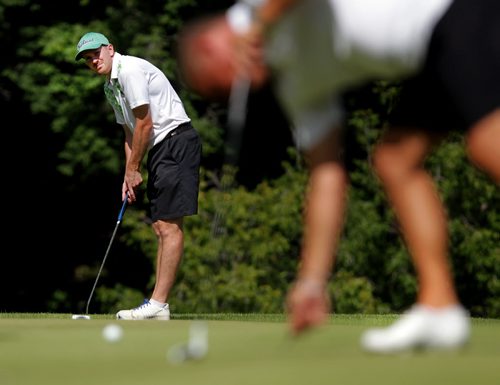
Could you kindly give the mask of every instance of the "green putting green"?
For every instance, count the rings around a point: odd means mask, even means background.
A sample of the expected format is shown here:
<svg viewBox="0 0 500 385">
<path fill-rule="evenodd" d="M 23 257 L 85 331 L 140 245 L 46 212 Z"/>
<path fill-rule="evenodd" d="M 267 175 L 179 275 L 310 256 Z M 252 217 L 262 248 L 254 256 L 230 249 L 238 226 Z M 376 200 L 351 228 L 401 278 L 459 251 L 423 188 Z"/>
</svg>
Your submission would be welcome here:
<svg viewBox="0 0 500 385">
<path fill-rule="evenodd" d="M 459 352 L 416 352 L 404 355 L 382 356 L 365 354 L 359 347 L 359 336 L 366 327 L 391 322 L 394 316 L 333 316 L 328 324 L 296 338 L 289 337 L 283 317 L 275 317 L 235 315 L 207 316 L 209 351 L 203 359 L 174 364 L 167 360 L 167 352 L 173 346 L 187 341 L 192 320 L 179 317 L 169 321 L 115 321 L 112 316 L 91 316 L 92 320 L 72 320 L 70 315 L 9 315 L 0 313 L 0 385 L 160 385 L 327 385 L 410 385 L 414 384 L 445 385 L 500 385 L 500 320 L 473 320 L 471 344 Z M 123 328 L 123 338 L 116 342 L 107 342 L 102 335 L 103 328 L 110 323 L 117 324 Z M 205 318 L 201 315 L 192 318 Z"/>
</svg>

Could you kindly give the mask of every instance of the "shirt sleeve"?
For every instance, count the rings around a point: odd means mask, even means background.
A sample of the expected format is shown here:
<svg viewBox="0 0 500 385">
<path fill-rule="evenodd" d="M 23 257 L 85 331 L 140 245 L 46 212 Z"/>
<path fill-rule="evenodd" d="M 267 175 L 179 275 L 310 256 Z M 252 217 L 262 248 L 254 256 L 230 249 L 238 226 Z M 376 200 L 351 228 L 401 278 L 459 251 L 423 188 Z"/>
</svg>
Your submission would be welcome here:
<svg viewBox="0 0 500 385">
<path fill-rule="evenodd" d="M 150 104 L 148 89 L 148 80 L 144 71 L 134 63 L 126 63 L 127 68 L 122 68 L 119 75 L 119 81 L 121 89 L 131 109 L 133 109 L 141 105 Z"/>
</svg>

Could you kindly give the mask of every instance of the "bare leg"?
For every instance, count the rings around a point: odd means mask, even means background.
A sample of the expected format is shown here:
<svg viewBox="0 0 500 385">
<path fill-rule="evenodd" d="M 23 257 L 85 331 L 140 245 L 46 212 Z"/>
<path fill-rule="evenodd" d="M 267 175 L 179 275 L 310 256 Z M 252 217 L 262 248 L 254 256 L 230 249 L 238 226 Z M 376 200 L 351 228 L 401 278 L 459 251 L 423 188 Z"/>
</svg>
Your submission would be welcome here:
<svg viewBox="0 0 500 385">
<path fill-rule="evenodd" d="M 433 181 L 423 167 L 423 161 L 433 145 L 432 138 L 423 132 L 407 130 L 393 130 L 386 135 L 374 154 L 374 162 L 376 171 L 382 181 L 389 199 L 392 204 L 401 225 L 403 234 L 412 257 L 419 281 L 418 303 L 434 307 L 443 307 L 458 303 L 453 281 L 448 262 L 448 238 L 446 214 Z"/>
<path fill-rule="evenodd" d="M 151 298 L 160 302 L 167 302 L 170 291 L 175 281 L 176 275 L 183 253 L 183 218 L 164 221 L 160 220 L 154 223 L 153 227 L 158 239 L 158 247 L 156 267 L 156 281 L 153 293 Z"/>
<path fill-rule="evenodd" d="M 469 157 L 474 164 L 479 168 L 487 172 L 497 184 L 500 184 L 500 108 L 498 108 L 481 120 L 476 125 L 471 128 L 467 137 L 467 148 Z"/>
<path fill-rule="evenodd" d="M 116 318 L 126 320 L 143 320 L 147 319 L 166 320 L 170 320 L 170 312 L 168 304 L 162 305 L 160 303 L 166 303 L 175 280 L 177 271 L 183 254 L 183 218 L 164 221 L 160 220 L 153 223 L 153 228 L 157 236 L 158 241 L 158 245 L 156 267 L 156 281 L 151 299 L 140 306 L 129 310 L 121 310 L 117 312 Z"/>
<path fill-rule="evenodd" d="M 431 176 L 426 172 L 423 166 L 424 159 L 430 151 L 436 139 L 426 132 L 408 129 L 392 129 L 384 137 L 374 154 L 375 169 L 381 180 L 398 218 L 415 267 L 419 283 L 417 303 L 389 327 L 371 329 L 362 334 L 361 343 L 365 350 L 380 353 L 392 353 L 420 347 L 435 349 L 453 349 L 463 346 L 468 341 L 470 333 L 469 313 L 459 304 L 448 259 L 448 238 L 446 214 Z"/>
<path fill-rule="evenodd" d="M 295 334 L 324 322 L 328 315 L 330 308 L 329 298 L 326 292 L 326 285 L 331 273 L 340 234 L 344 220 L 345 200 L 347 185 L 347 176 L 343 165 L 339 160 L 338 133 L 332 135 L 312 151 L 307 154 L 310 165 L 310 175 L 304 219 L 304 235 L 301 253 L 301 263 L 299 269 L 297 281 L 290 292 L 287 301 L 291 331 Z"/>
</svg>

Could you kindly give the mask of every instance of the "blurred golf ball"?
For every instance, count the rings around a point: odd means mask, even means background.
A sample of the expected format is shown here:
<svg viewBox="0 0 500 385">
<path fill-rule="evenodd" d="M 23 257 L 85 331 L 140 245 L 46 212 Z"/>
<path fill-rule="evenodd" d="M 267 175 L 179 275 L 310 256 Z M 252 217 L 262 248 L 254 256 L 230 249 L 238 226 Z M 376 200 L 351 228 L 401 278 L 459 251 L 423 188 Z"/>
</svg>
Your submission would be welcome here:
<svg viewBox="0 0 500 385">
<path fill-rule="evenodd" d="M 123 328 L 120 326 L 116 324 L 108 324 L 103 328 L 102 333 L 103 338 L 107 341 L 113 343 L 117 342 L 121 340 L 123 336 Z"/>
</svg>

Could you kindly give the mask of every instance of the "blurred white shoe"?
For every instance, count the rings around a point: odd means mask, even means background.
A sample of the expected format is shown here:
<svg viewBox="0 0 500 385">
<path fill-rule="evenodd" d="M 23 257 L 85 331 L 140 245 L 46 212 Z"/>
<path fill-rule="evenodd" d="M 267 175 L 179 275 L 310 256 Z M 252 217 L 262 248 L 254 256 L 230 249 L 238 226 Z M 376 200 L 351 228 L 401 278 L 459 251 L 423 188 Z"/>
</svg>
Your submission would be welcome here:
<svg viewBox="0 0 500 385">
<path fill-rule="evenodd" d="M 170 316 L 169 305 L 167 304 L 163 307 L 158 306 L 152 303 L 147 300 L 145 300 L 143 304 L 136 308 L 129 310 L 122 310 L 117 313 L 116 316 L 117 319 L 130 320 L 145 320 L 149 319 L 162 320 L 169 320 Z"/>
<path fill-rule="evenodd" d="M 393 324 L 387 328 L 377 329 L 370 329 L 363 334 L 361 340 L 361 346 L 367 351 L 375 353 L 396 353 L 417 348 L 442 350 L 458 348 L 466 344 L 470 334 L 470 321 L 469 314 L 460 304 L 443 308 L 435 308 L 419 305 L 415 305 L 406 312 Z"/>
</svg>

